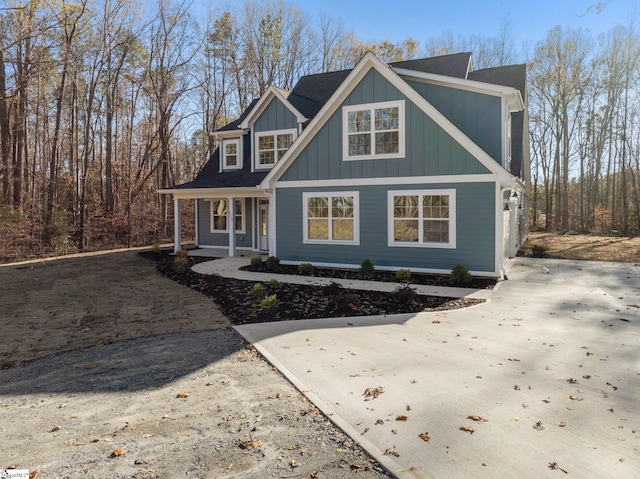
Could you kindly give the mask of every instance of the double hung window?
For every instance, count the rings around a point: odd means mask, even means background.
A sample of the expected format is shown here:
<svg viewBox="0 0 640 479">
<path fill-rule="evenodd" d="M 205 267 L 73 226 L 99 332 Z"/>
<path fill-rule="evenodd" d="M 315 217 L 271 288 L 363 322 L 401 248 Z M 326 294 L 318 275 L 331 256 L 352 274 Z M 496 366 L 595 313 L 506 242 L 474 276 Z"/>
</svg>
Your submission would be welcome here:
<svg viewBox="0 0 640 479">
<path fill-rule="evenodd" d="M 228 232 L 229 213 L 228 208 L 228 199 L 214 199 L 209 200 L 211 204 L 211 215 L 210 220 L 212 232 L 217 233 Z M 235 233 L 244 233 L 244 199 L 234 199 L 234 209 Z"/>
<path fill-rule="evenodd" d="M 392 101 L 380 103 L 348 106 L 343 108 L 343 149 L 344 159 L 351 160 L 381 158 L 395 158 L 404 157 L 405 146 L 404 101 Z"/>
<path fill-rule="evenodd" d="M 455 247 L 455 190 L 423 190 L 421 191 L 389 191 L 388 196 L 389 246 L 418 246 L 451 248 Z"/>
<path fill-rule="evenodd" d="M 334 193 L 303 193 L 304 231 L 304 243 L 322 243 L 359 244 L 359 198 L 357 192 L 336 192 Z"/>
<path fill-rule="evenodd" d="M 296 130 L 284 130 L 272 132 L 256 133 L 256 169 L 264 169 L 271 168 L 286 152 L 291 146 L 295 138 Z"/>
<path fill-rule="evenodd" d="M 240 139 L 232 139 L 230 140 L 224 140 L 223 143 L 222 153 L 223 155 L 223 169 L 228 170 L 234 169 L 238 169 L 242 167 L 241 163 L 240 152 Z"/>
</svg>

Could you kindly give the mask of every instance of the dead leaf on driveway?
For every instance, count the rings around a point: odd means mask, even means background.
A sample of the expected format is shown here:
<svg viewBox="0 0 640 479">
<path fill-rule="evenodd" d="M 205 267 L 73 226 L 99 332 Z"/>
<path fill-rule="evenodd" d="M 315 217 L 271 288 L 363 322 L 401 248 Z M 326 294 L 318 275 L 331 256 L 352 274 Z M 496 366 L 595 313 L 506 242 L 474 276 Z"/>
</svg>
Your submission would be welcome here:
<svg viewBox="0 0 640 479">
<path fill-rule="evenodd" d="M 189 395 L 189 393 L 184 391 L 180 391 L 176 396 L 176 398 L 187 398 Z"/>
<path fill-rule="evenodd" d="M 115 457 L 126 456 L 126 451 L 125 451 L 122 449 L 116 449 L 111 453 L 111 457 Z"/>
<path fill-rule="evenodd" d="M 487 422 L 487 419 L 483 418 L 482 416 L 476 415 L 471 415 L 467 416 L 467 419 L 470 419 L 477 422 Z"/>
<path fill-rule="evenodd" d="M 398 415 L 395 420 L 398 421 L 407 421 L 409 416 L 405 415 L 400 414 L 402 415 Z"/>
<path fill-rule="evenodd" d="M 429 442 L 430 438 L 430 436 L 428 432 L 423 433 L 419 434 L 419 436 L 423 441 L 428 442 Z"/>
<path fill-rule="evenodd" d="M 584 399 L 582 398 L 577 396 L 571 395 L 570 394 L 570 399 L 573 400 L 577 401 L 581 401 Z"/>
<path fill-rule="evenodd" d="M 89 363 L 83 366 L 83 368 L 87 370 L 95 369 L 98 366 L 94 363 Z"/>
<path fill-rule="evenodd" d="M 459 429 L 463 431 L 468 432 L 471 434 L 472 434 L 476 431 L 475 430 L 473 427 L 469 426 L 461 426 Z"/>
<path fill-rule="evenodd" d="M 383 393 L 384 393 L 384 388 L 381 386 L 374 388 L 368 388 L 364 390 L 363 396 L 365 396 L 365 401 L 373 400 Z"/>
<path fill-rule="evenodd" d="M 559 470 L 566 474 L 568 474 L 568 470 L 565 469 L 561 467 L 555 461 L 549 463 L 549 468 L 553 470 Z"/>
<path fill-rule="evenodd" d="M 246 441 L 241 441 L 240 443 L 240 447 L 245 450 L 249 451 L 255 448 L 259 447 L 263 445 L 262 441 L 258 440 L 248 440 Z"/>
</svg>

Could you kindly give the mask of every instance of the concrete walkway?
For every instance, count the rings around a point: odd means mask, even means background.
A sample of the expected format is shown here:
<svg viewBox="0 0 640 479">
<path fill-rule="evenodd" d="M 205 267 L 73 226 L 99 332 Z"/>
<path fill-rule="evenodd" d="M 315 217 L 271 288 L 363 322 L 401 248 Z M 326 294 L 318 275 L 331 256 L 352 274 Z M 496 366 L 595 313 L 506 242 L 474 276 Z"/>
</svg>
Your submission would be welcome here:
<svg viewBox="0 0 640 479">
<path fill-rule="evenodd" d="M 617 263 L 580 262 L 518 258 L 504 281 L 493 292 L 480 292 L 489 299 L 481 306 L 455 311 L 379 317 L 304 320 L 240 326 L 236 329 L 327 415 L 397 477 L 406 478 L 530 478 L 551 477 L 635 479 L 640 476 L 640 265 Z"/>
</svg>

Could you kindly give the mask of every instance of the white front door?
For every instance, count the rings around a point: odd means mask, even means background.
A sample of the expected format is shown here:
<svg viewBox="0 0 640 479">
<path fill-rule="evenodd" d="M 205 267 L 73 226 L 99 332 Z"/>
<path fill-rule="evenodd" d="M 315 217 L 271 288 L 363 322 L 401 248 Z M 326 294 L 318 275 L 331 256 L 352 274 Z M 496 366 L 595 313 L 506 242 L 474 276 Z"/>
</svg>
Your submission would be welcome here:
<svg viewBox="0 0 640 479">
<path fill-rule="evenodd" d="M 259 231 L 258 238 L 258 246 L 261 251 L 268 251 L 268 214 L 269 204 L 259 204 L 258 227 Z"/>
</svg>

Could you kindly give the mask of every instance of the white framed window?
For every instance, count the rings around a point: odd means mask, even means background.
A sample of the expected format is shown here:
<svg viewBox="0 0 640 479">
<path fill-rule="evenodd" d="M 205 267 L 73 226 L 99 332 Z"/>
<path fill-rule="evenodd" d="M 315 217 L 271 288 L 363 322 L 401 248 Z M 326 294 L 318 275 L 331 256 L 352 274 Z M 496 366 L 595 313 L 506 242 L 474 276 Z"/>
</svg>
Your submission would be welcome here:
<svg viewBox="0 0 640 479">
<path fill-rule="evenodd" d="M 210 217 L 211 233 L 228 233 L 229 214 L 228 207 L 228 199 L 212 199 L 207 201 L 209 201 L 211 206 L 210 211 Z M 236 233 L 245 233 L 245 203 L 244 199 L 234 199 L 234 208 L 235 230 Z"/>
<path fill-rule="evenodd" d="M 241 156 L 240 139 L 229 139 L 223 140 L 222 147 L 222 161 L 223 169 L 226 170 L 240 169 L 242 166 L 241 160 Z"/>
<path fill-rule="evenodd" d="M 343 159 L 348 160 L 356 160 L 382 158 L 400 158 L 405 156 L 405 104 L 404 100 L 348 106 L 343 107 Z"/>
<path fill-rule="evenodd" d="M 255 134 L 255 169 L 270 169 L 286 152 L 290 148 L 296 137 L 297 129 L 289 129 L 287 130 L 281 130 L 265 132 L 260 132 Z"/>
<path fill-rule="evenodd" d="M 320 193 L 303 193 L 303 243 L 326 243 L 355 245 L 359 244 L 359 192 L 322 192 Z"/>
<path fill-rule="evenodd" d="M 455 189 L 446 190 L 404 190 L 388 192 L 388 240 L 389 246 L 456 248 L 456 200 Z"/>
</svg>

